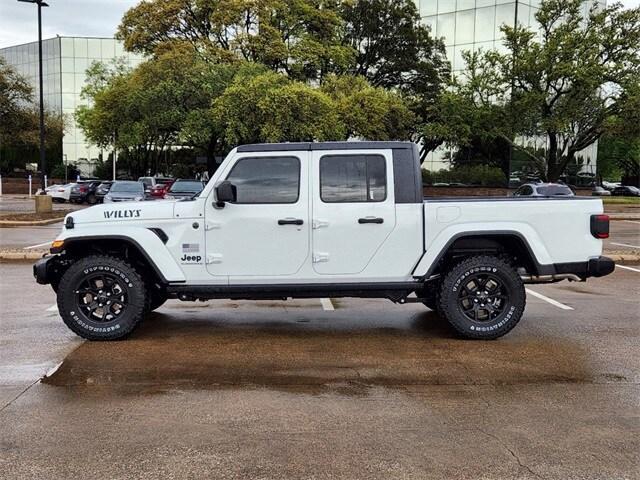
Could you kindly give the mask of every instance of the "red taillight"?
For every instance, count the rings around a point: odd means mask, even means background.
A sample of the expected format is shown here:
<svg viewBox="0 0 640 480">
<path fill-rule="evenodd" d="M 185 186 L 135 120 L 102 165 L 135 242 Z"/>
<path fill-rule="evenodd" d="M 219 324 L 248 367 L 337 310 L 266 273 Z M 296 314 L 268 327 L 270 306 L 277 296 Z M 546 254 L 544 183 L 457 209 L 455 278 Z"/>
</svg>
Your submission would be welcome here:
<svg viewBox="0 0 640 480">
<path fill-rule="evenodd" d="M 594 237 L 600 239 L 604 239 L 609 238 L 609 234 L 610 220 L 608 215 L 601 214 L 599 215 L 591 215 L 591 232 Z"/>
</svg>

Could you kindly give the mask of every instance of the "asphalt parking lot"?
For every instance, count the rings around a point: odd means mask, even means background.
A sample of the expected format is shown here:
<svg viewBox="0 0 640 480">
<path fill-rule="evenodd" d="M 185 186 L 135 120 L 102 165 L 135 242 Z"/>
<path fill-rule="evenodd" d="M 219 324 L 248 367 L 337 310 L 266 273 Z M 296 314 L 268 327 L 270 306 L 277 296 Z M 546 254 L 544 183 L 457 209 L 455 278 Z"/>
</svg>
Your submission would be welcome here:
<svg viewBox="0 0 640 480">
<path fill-rule="evenodd" d="M 2 327 L 0 358 L 0 466 L 3 478 L 336 478 L 631 479 L 640 477 L 640 266 L 620 266 L 610 277 L 585 283 L 530 287 L 526 313 L 520 325 L 509 335 L 491 343 L 458 340 L 436 314 L 418 304 L 398 306 L 383 300 L 329 299 L 282 302 L 248 302 L 168 303 L 146 321 L 130 340 L 112 343 L 81 342 L 59 320 L 51 289 L 34 284 L 28 264 L 0 264 Z"/>
</svg>

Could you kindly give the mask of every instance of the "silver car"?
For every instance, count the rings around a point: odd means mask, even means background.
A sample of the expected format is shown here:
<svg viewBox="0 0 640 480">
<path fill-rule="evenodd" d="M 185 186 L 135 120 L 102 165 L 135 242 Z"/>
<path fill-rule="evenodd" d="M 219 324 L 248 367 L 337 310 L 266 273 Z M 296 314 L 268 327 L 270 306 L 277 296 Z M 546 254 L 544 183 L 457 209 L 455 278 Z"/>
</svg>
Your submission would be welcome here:
<svg viewBox="0 0 640 480">
<path fill-rule="evenodd" d="M 143 201 L 145 197 L 144 186 L 141 182 L 133 181 L 115 181 L 111 187 L 108 194 L 104 198 L 104 203 Z"/>
</svg>

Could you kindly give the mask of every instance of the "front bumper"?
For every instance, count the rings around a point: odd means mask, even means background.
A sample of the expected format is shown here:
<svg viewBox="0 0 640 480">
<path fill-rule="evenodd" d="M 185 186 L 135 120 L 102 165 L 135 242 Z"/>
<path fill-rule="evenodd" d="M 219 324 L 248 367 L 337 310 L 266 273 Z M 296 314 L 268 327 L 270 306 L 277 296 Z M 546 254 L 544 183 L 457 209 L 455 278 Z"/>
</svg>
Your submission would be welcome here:
<svg viewBox="0 0 640 480">
<path fill-rule="evenodd" d="M 36 280 L 38 284 L 46 285 L 51 283 L 51 274 L 54 269 L 56 258 L 55 256 L 47 256 L 38 260 L 33 266 L 33 275 Z"/>
</svg>

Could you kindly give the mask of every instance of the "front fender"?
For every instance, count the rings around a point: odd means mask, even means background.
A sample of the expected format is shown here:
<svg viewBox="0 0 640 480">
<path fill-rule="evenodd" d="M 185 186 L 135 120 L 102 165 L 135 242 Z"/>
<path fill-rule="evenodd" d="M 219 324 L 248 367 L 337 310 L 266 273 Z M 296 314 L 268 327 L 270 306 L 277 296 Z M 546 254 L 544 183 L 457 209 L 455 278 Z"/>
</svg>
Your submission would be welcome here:
<svg viewBox="0 0 640 480">
<path fill-rule="evenodd" d="M 146 259 L 162 280 L 166 282 L 182 282 L 186 280 L 184 274 L 163 242 L 155 232 L 143 227 L 118 227 L 116 233 L 113 226 L 104 228 L 93 226 L 86 232 L 81 228 L 65 230 L 56 238 L 65 242 L 60 248 L 60 251 L 77 242 L 97 242 L 101 240 L 115 240 L 121 242 L 127 242 L 136 247 Z"/>
</svg>

